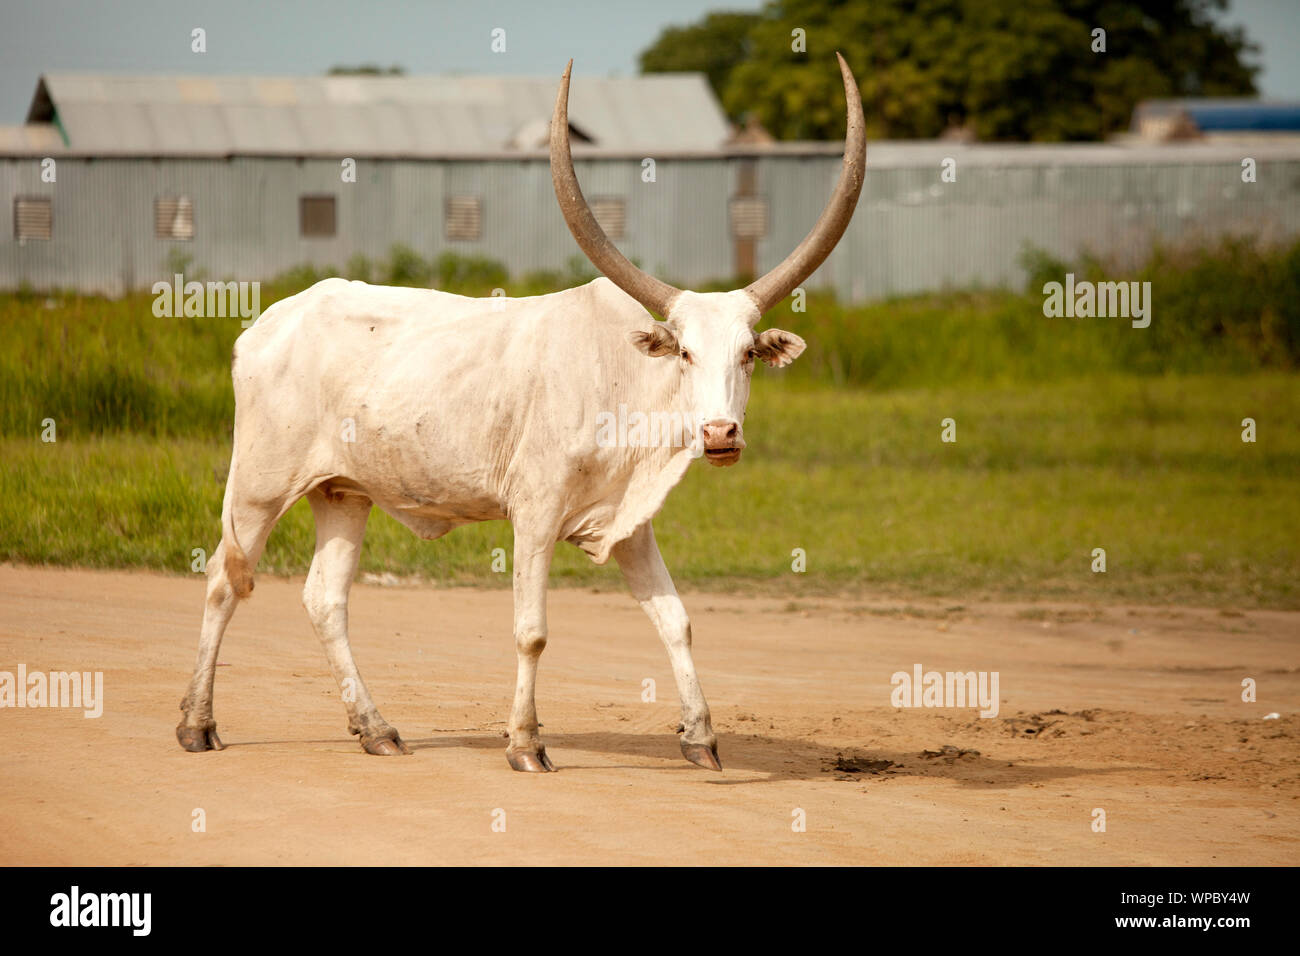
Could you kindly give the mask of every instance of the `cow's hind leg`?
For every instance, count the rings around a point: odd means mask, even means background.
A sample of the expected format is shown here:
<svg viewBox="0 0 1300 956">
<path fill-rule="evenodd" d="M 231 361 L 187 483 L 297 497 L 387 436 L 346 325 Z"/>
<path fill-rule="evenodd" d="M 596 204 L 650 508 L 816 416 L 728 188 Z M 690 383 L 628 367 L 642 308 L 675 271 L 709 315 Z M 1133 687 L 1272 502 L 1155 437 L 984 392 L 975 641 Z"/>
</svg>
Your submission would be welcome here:
<svg viewBox="0 0 1300 956">
<path fill-rule="evenodd" d="M 680 698 L 682 717 L 680 748 L 686 759 L 706 769 L 721 770 L 716 737 L 711 726 L 710 712 L 698 680 L 691 652 L 691 627 L 688 617 L 658 548 L 651 524 L 647 521 L 633 535 L 616 545 L 613 551 L 632 593 L 655 626 L 669 654 Z"/>
<path fill-rule="evenodd" d="M 184 715 L 176 730 L 178 740 L 183 749 L 193 752 L 223 749 L 213 715 L 213 688 L 218 655 L 223 635 L 240 599 L 229 574 L 226 559 L 227 543 L 223 539 L 207 563 L 207 591 L 197 661 L 189 688 L 180 706 Z M 234 512 L 235 530 L 249 563 L 248 573 L 261 555 L 265 542 L 282 511 L 283 503 L 277 502 L 259 506 L 249 502 L 238 502 Z M 227 491 L 226 509 L 235 497 L 232 490 Z"/>
<path fill-rule="evenodd" d="M 380 715 L 356 666 L 348 637 L 348 594 L 357 569 L 364 532 L 372 503 L 368 498 L 353 494 L 339 495 L 317 489 L 307 494 L 316 523 L 316 549 L 303 592 L 303 603 L 325 650 L 332 673 L 339 685 L 348 715 L 350 733 L 359 736 L 365 752 L 377 755 L 410 754 L 409 749 L 396 730 Z"/>
<path fill-rule="evenodd" d="M 513 770 L 524 772 L 549 772 L 555 769 L 540 739 L 535 697 L 536 672 L 539 658 L 547 643 L 546 590 L 550 564 L 555 545 L 554 535 L 533 534 L 516 522 L 514 549 L 514 633 L 518 662 L 516 690 L 508 728 L 510 741 L 506 757 Z"/>
</svg>

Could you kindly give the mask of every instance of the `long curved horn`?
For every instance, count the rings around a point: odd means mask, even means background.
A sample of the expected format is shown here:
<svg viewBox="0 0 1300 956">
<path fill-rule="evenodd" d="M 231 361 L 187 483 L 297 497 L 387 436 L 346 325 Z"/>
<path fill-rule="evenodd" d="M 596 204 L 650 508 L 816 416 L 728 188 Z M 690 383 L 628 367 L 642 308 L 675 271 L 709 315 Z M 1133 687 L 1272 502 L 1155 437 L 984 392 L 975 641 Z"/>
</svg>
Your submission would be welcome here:
<svg viewBox="0 0 1300 956">
<path fill-rule="evenodd" d="M 614 246 L 596 220 L 581 192 L 572 163 L 567 110 L 572 60 L 570 60 L 562 76 L 550 130 L 550 164 L 555 192 L 565 221 L 581 249 L 593 265 L 618 286 L 648 309 L 666 317 L 672 302 L 681 291 L 643 272 L 634 265 Z"/>
<path fill-rule="evenodd" d="M 827 206 L 809 234 L 781 264 L 749 285 L 745 290 L 757 304 L 760 314 L 773 307 L 816 270 L 833 249 L 843 234 L 852 216 L 862 187 L 866 145 L 865 124 L 860 94 L 854 78 L 843 57 L 837 52 L 847 103 L 847 119 L 846 142 L 840 178 Z"/>
</svg>

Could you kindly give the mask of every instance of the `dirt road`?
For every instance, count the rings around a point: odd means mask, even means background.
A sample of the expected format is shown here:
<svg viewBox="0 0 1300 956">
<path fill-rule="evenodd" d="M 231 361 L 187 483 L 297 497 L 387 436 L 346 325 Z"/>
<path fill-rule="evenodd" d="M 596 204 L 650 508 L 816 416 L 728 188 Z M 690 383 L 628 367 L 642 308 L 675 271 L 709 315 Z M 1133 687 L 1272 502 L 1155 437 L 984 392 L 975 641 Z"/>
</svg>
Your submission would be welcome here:
<svg viewBox="0 0 1300 956">
<path fill-rule="evenodd" d="M 216 716 L 225 752 L 185 754 L 172 735 L 196 648 L 204 582 L 194 578 L 0 566 L 0 671 L 103 671 L 103 716 L 87 719 L 77 707 L 0 709 L 0 864 L 769 864 L 1298 864 L 1300 852 L 1300 613 L 989 604 L 901 606 L 844 599 L 800 602 L 688 593 L 698 666 L 720 738 L 721 775 L 691 766 L 678 753 L 676 694 L 666 656 L 648 621 L 626 594 L 554 589 L 538 696 L 543 736 L 560 773 L 528 776 L 508 770 L 502 738 L 515 668 L 508 591 L 357 585 L 352 601 L 353 647 L 381 711 L 414 749 L 411 757 L 369 757 L 347 733 L 343 707 L 298 598 L 301 582 L 264 577 L 227 632 L 217 677 Z M 1000 713 L 984 719 L 971 709 L 893 708 L 890 675 L 923 669 L 998 672 Z M 1258 702 L 1241 702 L 1242 679 L 1257 681 Z M 641 701 L 646 678 L 656 683 L 657 701 Z"/>
</svg>

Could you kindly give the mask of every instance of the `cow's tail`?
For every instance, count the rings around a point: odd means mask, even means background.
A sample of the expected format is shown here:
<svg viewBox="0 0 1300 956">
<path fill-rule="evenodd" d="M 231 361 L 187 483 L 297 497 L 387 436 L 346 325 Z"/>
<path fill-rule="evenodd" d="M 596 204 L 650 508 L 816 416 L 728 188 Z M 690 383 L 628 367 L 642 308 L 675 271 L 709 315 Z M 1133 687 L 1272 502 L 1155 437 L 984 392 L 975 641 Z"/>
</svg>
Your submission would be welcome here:
<svg viewBox="0 0 1300 956">
<path fill-rule="evenodd" d="M 250 596 L 254 586 L 253 570 L 235 532 L 233 510 L 235 471 L 235 463 L 232 455 L 231 472 L 226 486 L 222 509 L 224 568 L 229 583 L 236 596 L 242 599 Z"/>
</svg>

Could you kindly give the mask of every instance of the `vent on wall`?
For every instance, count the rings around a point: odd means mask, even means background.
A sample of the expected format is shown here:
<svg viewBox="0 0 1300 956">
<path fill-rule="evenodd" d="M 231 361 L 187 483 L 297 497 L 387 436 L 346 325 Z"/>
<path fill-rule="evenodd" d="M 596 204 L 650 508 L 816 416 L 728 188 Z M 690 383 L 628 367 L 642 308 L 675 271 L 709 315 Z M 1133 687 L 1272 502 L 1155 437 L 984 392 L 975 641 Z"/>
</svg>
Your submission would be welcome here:
<svg viewBox="0 0 1300 956">
<path fill-rule="evenodd" d="M 591 210 L 597 222 L 608 237 L 612 240 L 624 239 L 626 228 L 625 200 L 618 197 L 595 197 L 591 204 Z"/>
<path fill-rule="evenodd" d="M 155 199 L 154 206 L 155 237 L 160 239 L 191 240 L 194 236 L 194 226 L 193 205 L 191 199 L 185 195 L 177 197 L 162 197 Z"/>
<path fill-rule="evenodd" d="M 753 196 L 734 197 L 730 202 L 730 215 L 733 239 L 761 239 L 767 234 L 768 220 L 768 205 L 765 198 Z"/>
<path fill-rule="evenodd" d="M 300 235 L 304 237 L 334 237 L 336 233 L 336 204 L 334 195 L 302 195 L 300 199 Z"/>
<path fill-rule="evenodd" d="M 52 201 L 48 198 L 16 198 L 14 202 L 14 238 L 18 240 L 50 240 L 52 236 Z"/>
<path fill-rule="evenodd" d="M 446 206 L 445 233 L 448 240 L 478 241 L 481 237 L 482 221 L 481 201 L 476 197 L 461 197 L 449 197 Z"/>
</svg>

